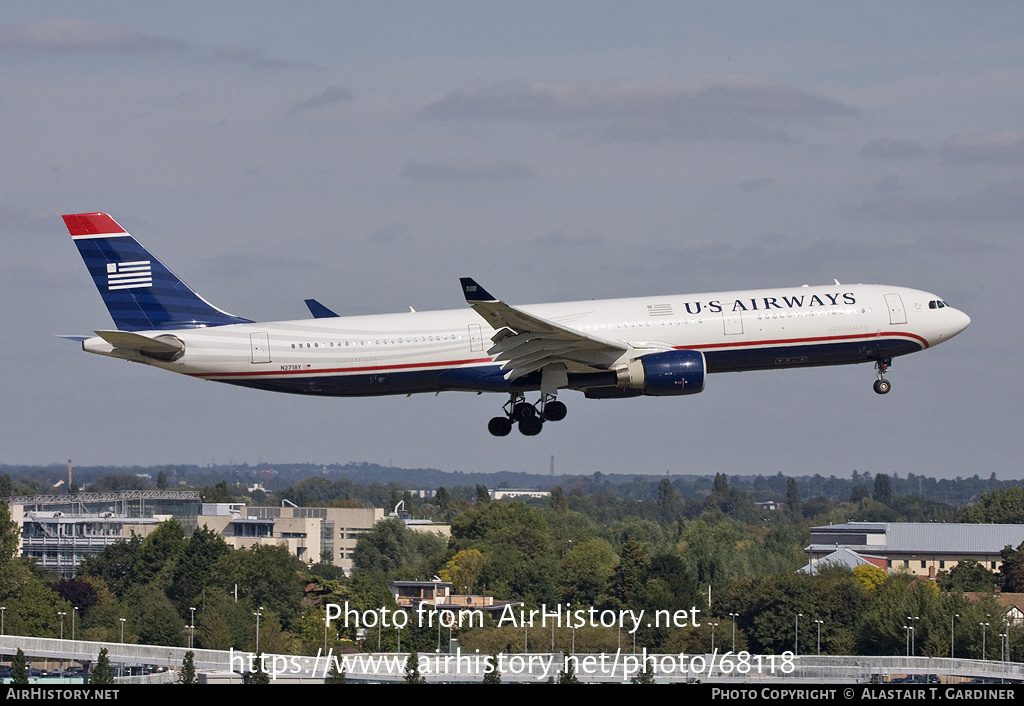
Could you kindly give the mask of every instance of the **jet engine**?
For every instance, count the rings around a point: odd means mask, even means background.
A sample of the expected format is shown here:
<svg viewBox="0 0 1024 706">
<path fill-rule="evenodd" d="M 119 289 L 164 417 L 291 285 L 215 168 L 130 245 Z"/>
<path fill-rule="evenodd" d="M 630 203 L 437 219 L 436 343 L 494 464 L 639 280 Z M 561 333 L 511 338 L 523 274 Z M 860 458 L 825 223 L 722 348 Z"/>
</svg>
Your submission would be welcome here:
<svg viewBox="0 0 1024 706">
<path fill-rule="evenodd" d="M 665 396 L 695 394 L 703 391 L 706 372 L 706 362 L 703 352 L 694 350 L 675 350 L 658 353 L 654 353 L 632 360 L 625 366 L 616 370 L 618 387 L 640 390 L 640 394 L 652 396 Z"/>
</svg>

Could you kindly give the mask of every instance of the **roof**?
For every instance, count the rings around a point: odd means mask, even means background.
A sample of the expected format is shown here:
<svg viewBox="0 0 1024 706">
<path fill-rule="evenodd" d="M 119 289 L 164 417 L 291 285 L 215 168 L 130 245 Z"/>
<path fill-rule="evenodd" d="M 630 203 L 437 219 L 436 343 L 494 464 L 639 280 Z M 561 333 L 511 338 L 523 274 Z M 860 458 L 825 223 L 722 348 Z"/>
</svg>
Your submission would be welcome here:
<svg viewBox="0 0 1024 706">
<path fill-rule="evenodd" d="M 925 553 L 997 553 L 1007 545 L 1016 547 L 1024 542 L 1024 525 L 1011 524 L 921 523 L 888 523 L 853 522 L 837 525 L 812 527 L 812 546 L 835 546 L 836 542 L 824 544 L 815 541 L 815 535 L 851 535 L 851 539 L 858 535 L 875 534 L 884 534 L 884 544 L 870 544 L 872 551 L 883 550 L 890 553 L 910 552 Z M 858 541 L 848 545 L 867 546 Z"/>
<path fill-rule="evenodd" d="M 832 566 L 840 566 L 845 567 L 851 570 L 861 565 L 875 565 L 863 557 L 871 555 L 862 555 L 847 548 L 841 548 L 815 562 L 810 563 L 797 570 L 797 573 L 801 573 L 816 574 L 827 565 Z M 872 557 L 878 559 L 884 559 L 884 557 Z"/>
</svg>

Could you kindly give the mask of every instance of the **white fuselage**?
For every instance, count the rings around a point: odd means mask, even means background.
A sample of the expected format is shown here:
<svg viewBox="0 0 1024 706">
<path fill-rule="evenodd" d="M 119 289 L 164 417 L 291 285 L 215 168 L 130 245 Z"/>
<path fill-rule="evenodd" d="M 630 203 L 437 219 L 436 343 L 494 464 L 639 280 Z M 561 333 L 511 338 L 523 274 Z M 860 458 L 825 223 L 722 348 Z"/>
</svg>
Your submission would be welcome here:
<svg viewBox="0 0 1024 706">
<path fill-rule="evenodd" d="M 971 320 L 933 294 L 897 286 L 837 285 L 541 304 L 517 307 L 524 312 L 582 333 L 626 344 L 626 352 L 588 363 L 567 362 L 568 388 L 583 389 L 592 386 L 593 378 L 576 377 L 614 370 L 641 356 L 659 351 L 689 349 L 703 352 L 709 373 L 878 361 L 932 347 L 958 334 Z M 194 377 L 292 393 L 350 396 L 398 394 L 452 390 L 507 392 L 539 388 L 539 379 L 528 377 L 509 382 L 488 353 L 495 331 L 472 308 L 454 310 L 343 317 L 137 332 L 150 337 L 172 336 L 184 344 L 184 353 L 172 361 L 157 360 L 138 351 L 116 348 L 101 338 L 91 338 L 82 343 L 85 351 L 142 362 Z"/>
</svg>

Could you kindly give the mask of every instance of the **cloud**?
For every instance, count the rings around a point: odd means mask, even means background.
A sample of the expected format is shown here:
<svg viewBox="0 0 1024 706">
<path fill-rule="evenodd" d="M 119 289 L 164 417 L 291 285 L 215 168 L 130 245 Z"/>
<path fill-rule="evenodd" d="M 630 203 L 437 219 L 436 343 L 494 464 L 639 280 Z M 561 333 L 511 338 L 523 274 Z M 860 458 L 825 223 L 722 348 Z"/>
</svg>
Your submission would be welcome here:
<svg viewBox="0 0 1024 706">
<path fill-rule="evenodd" d="M 148 52 L 185 49 L 189 43 L 173 38 L 146 35 L 124 28 L 104 26 L 80 18 L 64 17 L 25 24 L 0 26 L 0 50 L 44 50 L 49 51 Z"/>
<path fill-rule="evenodd" d="M 754 193 L 775 184 L 775 179 L 768 177 L 764 177 L 762 178 L 754 178 L 745 180 L 740 183 L 741 190 L 747 193 Z"/>
<path fill-rule="evenodd" d="M 213 48 L 213 56 L 215 60 L 224 62 L 235 63 L 259 69 L 271 69 L 318 68 L 313 64 L 306 62 L 295 62 L 267 57 L 261 50 L 223 44 Z"/>
<path fill-rule="evenodd" d="M 891 194 L 901 192 L 905 189 L 898 175 L 891 175 L 879 180 L 872 185 L 872 188 L 879 193 Z"/>
<path fill-rule="evenodd" d="M 969 165 L 982 163 L 1003 164 L 1024 164 L 1024 137 L 1016 131 L 1001 131 L 985 133 L 952 135 L 944 142 L 941 152 L 945 162 L 954 165 Z"/>
<path fill-rule="evenodd" d="M 495 120 L 595 122 L 598 134 L 616 139 L 645 140 L 718 137 L 769 140 L 789 140 L 789 135 L 778 126 L 793 121 L 856 115 L 857 111 L 840 102 L 809 91 L 775 82 L 741 77 L 720 77 L 695 80 L 664 79 L 602 84 L 548 84 L 525 81 L 475 85 L 452 93 L 422 110 L 421 116 L 428 119 L 485 121 Z"/>
<path fill-rule="evenodd" d="M 925 146 L 915 141 L 885 137 L 876 139 L 869 142 L 862 148 L 861 154 L 865 156 L 884 159 L 912 159 L 927 156 L 929 151 Z"/>
<path fill-rule="evenodd" d="M 31 210 L 5 202 L 0 202 L 0 231 L 7 233 L 22 231 L 31 232 L 52 233 L 56 224 L 60 222 L 55 214 L 49 211 Z"/>
<path fill-rule="evenodd" d="M 332 85 L 328 87 L 320 94 L 309 98 L 293 105 L 289 112 L 290 116 L 298 113 L 318 110 L 336 105 L 340 103 L 352 102 L 353 98 L 352 94 L 344 87 Z"/>
<path fill-rule="evenodd" d="M 409 230 L 409 226 L 402 222 L 395 222 L 376 229 L 367 235 L 368 242 L 381 243 L 393 243 L 408 239 L 406 234 Z"/>
<path fill-rule="evenodd" d="M 532 239 L 533 243 L 544 246 L 570 247 L 583 246 L 596 246 L 605 243 L 605 238 L 600 234 L 585 228 L 577 226 L 566 226 L 545 235 L 539 236 Z"/>
<path fill-rule="evenodd" d="M 442 160 L 428 163 L 410 162 L 402 171 L 403 177 L 419 181 L 501 181 L 536 178 L 537 174 L 532 167 L 520 162 L 485 157 L 483 158 Z"/>
<path fill-rule="evenodd" d="M 922 197 L 914 198 L 897 197 L 867 201 L 854 210 L 854 214 L 871 216 L 887 221 L 974 221 L 1015 220 L 1024 218 L 1024 180 L 1015 179 L 994 184 L 974 194 L 953 198 Z"/>
</svg>

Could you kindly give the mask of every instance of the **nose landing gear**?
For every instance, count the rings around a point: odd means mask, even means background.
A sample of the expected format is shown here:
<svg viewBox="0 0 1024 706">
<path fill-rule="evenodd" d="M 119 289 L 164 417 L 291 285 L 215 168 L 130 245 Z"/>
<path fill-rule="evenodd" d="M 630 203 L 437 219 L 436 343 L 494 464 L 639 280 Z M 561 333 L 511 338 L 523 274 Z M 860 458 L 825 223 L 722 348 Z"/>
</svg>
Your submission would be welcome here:
<svg viewBox="0 0 1024 706">
<path fill-rule="evenodd" d="M 555 422 L 564 419 L 567 414 L 567 408 L 565 404 L 557 400 L 555 395 L 543 393 L 535 404 L 527 403 L 524 393 L 511 393 L 509 401 L 503 406 L 504 416 L 498 416 L 491 419 L 488 424 L 488 431 L 495 436 L 506 436 L 511 432 L 513 424 L 518 426 L 520 433 L 526 436 L 534 436 L 540 433 L 545 421 Z"/>
<path fill-rule="evenodd" d="M 878 394 L 885 394 L 889 392 L 891 388 L 891 383 L 884 377 L 886 372 L 891 366 L 891 357 L 884 359 L 880 359 L 876 361 L 877 380 L 873 384 L 873 389 Z"/>
</svg>

